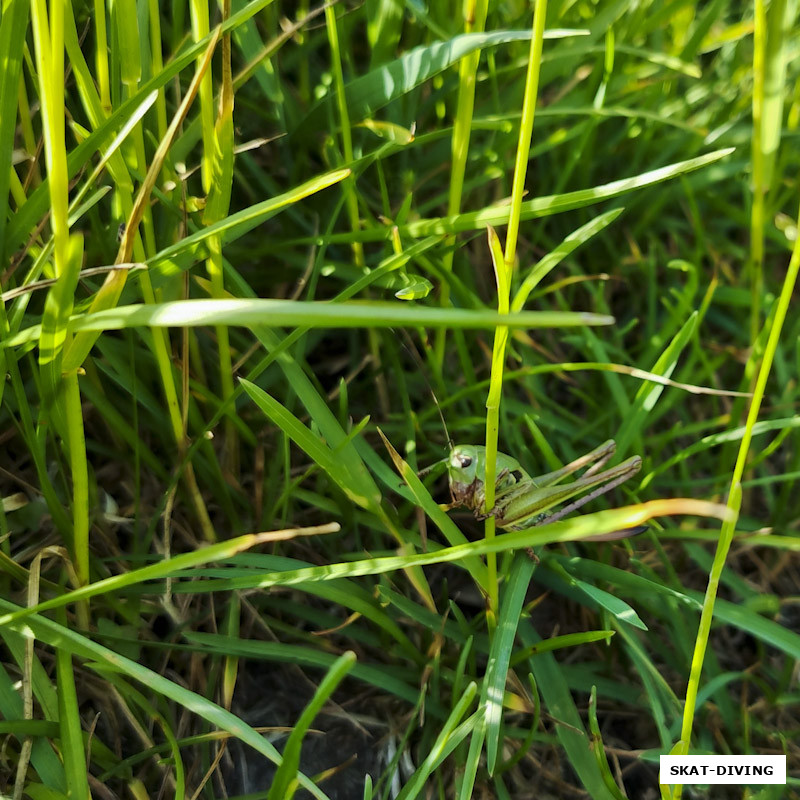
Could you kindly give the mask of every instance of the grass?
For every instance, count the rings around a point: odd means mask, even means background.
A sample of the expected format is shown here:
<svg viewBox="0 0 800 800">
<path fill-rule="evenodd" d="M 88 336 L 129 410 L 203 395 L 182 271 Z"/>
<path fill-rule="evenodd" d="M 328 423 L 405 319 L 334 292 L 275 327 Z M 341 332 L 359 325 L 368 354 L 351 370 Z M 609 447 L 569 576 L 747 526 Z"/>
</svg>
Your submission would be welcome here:
<svg viewBox="0 0 800 800">
<path fill-rule="evenodd" d="M 799 318 L 791 304 L 800 262 L 795 142 L 800 121 L 794 2 L 587 4 L 341 2 L 101 3 L 6 0 L 0 22 L 0 162 L 13 165 L 0 176 L 3 309 L 0 313 L 0 640 L 0 795 L 15 798 L 305 796 L 321 798 L 620 797 L 798 798 L 797 614 Z M 445 511 L 447 479 L 417 472 L 444 459 L 451 442 L 486 445 L 487 504 L 493 503 L 497 453 L 513 456 L 531 476 L 551 472 L 613 437 L 617 462 L 640 454 L 643 470 L 611 493 L 555 523 L 511 532 L 460 509 Z M 668 753 L 787 754 L 788 786 L 658 787 L 658 755 Z M 645 523 L 646 533 L 611 543 L 583 540 Z"/>
</svg>

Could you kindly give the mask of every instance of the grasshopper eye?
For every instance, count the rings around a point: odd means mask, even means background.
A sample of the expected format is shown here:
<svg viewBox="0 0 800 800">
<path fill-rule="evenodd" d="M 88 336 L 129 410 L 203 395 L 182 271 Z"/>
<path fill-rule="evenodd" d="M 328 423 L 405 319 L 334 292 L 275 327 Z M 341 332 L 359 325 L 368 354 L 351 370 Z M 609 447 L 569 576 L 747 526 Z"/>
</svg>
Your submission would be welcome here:
<svg viewBox="0 0 800 800">
<path fill-rule="evenodd" d="M 458 458 L 461 468 L 467 468 L 471 465 L 473 461 L 473 457 L 461 455 Z"/>
</svg>

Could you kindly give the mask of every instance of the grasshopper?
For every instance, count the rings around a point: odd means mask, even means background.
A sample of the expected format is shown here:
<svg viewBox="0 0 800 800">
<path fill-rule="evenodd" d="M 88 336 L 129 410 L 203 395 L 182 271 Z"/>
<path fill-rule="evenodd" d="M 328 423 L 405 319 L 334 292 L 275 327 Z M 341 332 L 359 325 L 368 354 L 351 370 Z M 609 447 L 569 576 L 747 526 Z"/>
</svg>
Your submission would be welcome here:
<svg viewBox="0 0 800 800">
<path fill-rule="evenodd" d="M 601 471 L 615 451 L 615 442 L 610 440 L 558 470 L 532 478 L 513 457 L 498 452 L 496 464 L 495 506 L 487 510 L 485 502 L 485 447 L 475 445 L 457 445 L 452 448 L 448 457 L 438 464 L 446 463 L 452 502 L 449 507 L 466 506 L 480 519 L 495 516 L 497 525 L 505 530 L 515 531 L 557 521 L 592 500 L 618 486 L 639 471 L 642 462 L 640 456 L 634 456 L 614 467 Z M 559 485 L 561 481 L 584 467 L 589 467 L 582 476 L 571 483 Z M 588 490 L 592 490 L 551 514 L 549 509 Z M 638 528 L 596 538 L 617 538 L 638 533 Z"/>
</svg>

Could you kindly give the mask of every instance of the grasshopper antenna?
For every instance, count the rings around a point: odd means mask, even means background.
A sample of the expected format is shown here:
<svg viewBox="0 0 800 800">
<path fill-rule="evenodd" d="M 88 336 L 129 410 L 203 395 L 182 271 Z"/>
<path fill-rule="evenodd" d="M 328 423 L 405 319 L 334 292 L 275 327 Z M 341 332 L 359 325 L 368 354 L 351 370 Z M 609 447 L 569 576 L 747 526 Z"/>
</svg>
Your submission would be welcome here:
<svg viewBox="0 0 800 800">
<path fill-rule="evenodd" d="M 442 412 L 442 408 L 439 404 L 439 399 L 434 391 L 428 378 L 426 366 L 422 363 L 422 358 L 419 354 L 413 341 L 406 330 L 401 330 L 401 336 L 400 343 L 416 363 L 420 373 L 430 393 L 442 424 L 447 441 L 448 452 L 452 452 L 455 447 Z M 440 464 L 444 464 L 447 459 L 443 458 L 441 461 L 437 461 L 416 474 L 418 478 L 423 478 L 437 468 Z"/>
<path fill-rule="evenodd" d="M 404 348 L 416 363 L 431 395 L 447 439 L 449 451 L 454 450 L 454 443 L 450 436 L 442 410 L 435 392 L 427 376 L 427 369 L 423 363 L 421 357 L 407 331 L 404 328 L 401 333 L 403 341 L 401 343 Z M 425 473 L 430 470 L 424 470 Z"/>
</svg>

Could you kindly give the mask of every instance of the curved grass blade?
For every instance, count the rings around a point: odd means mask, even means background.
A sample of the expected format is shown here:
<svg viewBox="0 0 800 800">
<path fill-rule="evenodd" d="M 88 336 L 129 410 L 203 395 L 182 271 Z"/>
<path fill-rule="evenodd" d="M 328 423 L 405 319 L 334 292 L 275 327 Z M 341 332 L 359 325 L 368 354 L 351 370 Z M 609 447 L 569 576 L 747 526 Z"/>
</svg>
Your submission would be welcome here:
<svg viewBox="0 0 800 800">
<path fill-rule="evenodd" d="M 625 420 L 616 438 L 617 444 L 617 453 L 624 456 L 630 446 L 640 435 L 646 420 L 664 391 L 664 386 L 659 383 L 643 383 L 638 390 L 629 413 L 625 416 Z M 674 371 L 681 354 L 692 338 L 697 326 L 698 314 L 696 310 L 690 316 L 649 371 L 669 379 Z"/>
<path fill-rule="evenodd" d="M 352 667 L 356 660 L 355 652 L 347 651 L 335 661 L 323 679 L 292 730 L 283 753 L 283 760 L 274 777 L 266 800 L 291 800 L 298 786 L 297 776 L 303 739 L 317 714 Z"/>
<path fill-rule="evenodd" d="M 459 726 L 459 722 L 469 707 L 476 693 L 477 688 L 475 683 L 471 682 L 467 686 L 447 719 L 443 724 L 440 731 L 427 756 L 398 795 L 396 800 L 412 800 L 420 795 L 428 778 L 444 759 L 466 736 L 469 732 L 470 726 L 466 724 Z"/>
</svg>

